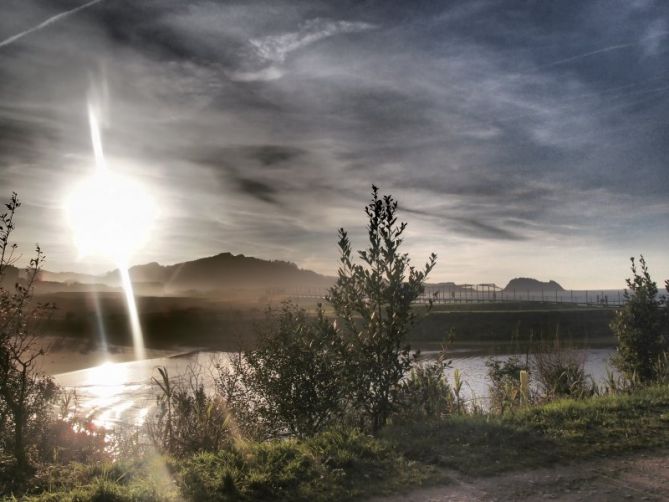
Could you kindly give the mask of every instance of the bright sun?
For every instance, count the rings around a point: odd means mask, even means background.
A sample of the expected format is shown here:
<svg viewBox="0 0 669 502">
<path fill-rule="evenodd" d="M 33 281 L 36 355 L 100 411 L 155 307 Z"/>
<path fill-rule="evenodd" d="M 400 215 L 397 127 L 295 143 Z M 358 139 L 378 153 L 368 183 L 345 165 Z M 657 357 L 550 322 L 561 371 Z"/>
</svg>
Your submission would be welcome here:
<svg viewBox="0 0 669 502">
<path fill-rule="evenodd" d="M 94 173 L 76 186 L 69 196 L 66 203 L 67 218 L 72 229 L 75 244 L 81 257 L 96 255 L 105 256 L 119 263 L 125 263 L 130 256 L 141 248 L 147 241 L 154 217 L 155 209 L 153 199 L 145 188 L 136 182 L 106 169 L 96 169 Z"/>
</svg>

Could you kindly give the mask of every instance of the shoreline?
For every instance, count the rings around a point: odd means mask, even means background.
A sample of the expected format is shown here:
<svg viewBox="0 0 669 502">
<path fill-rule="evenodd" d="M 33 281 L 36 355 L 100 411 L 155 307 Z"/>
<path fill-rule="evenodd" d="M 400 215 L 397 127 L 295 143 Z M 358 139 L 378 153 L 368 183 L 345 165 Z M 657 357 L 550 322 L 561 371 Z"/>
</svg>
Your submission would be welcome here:
<svg viewBox="0 0 669 502">
<path fill-rule="evenodd" d="M 39 359 L 38 371 L 51 376 L 95 367 L 105 363 L 122 363 L 135 361 L 134 346 L 111 344 L 105 350 L 98 345 L 92 345 L 90 341 L 85 341 L 78 338 L 62 336 L 47 335 L 38 338 L 37 349 L 42 348 L 46 353 Z M 198 350 L 191 348 L 176 347 L 172 350 L 146 348 L 146 359 L 178 356 L 187 351 Z"/>
</svg>

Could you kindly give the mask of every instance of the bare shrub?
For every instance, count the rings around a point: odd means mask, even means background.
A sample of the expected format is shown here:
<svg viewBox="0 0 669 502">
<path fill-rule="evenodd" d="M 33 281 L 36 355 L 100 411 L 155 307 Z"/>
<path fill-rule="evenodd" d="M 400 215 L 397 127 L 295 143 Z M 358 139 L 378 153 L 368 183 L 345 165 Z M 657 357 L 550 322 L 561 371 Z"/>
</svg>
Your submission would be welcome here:
<svg viewBox="0 0 669 502">
<path fill-rule="evenodd" d="M 57 395 L 57 387 L 51 378 L 40 373 L 37 369 L 37 362 L 44 352 L 36 335 L 37 326 L 48 314 L 52 305 L 33 303 L 33 287 L 45 257 L 38 245 L 35 256 L 30 260 L 25 279 L 17 281 L 13 289 L 0 288 L 0 451 L 10 452 L 16 469 L 13 476 L 16 481 L 34 472 L 33 462 L 38 446 L 35 441 L 48 424 L 51 407 Z M 0 215 L 0 284 L 14 262 L 17 245 L 11 242 L 16 210 L 22 205 L 14 192 L 6 206 L 6 212 Z"/>
</svg>

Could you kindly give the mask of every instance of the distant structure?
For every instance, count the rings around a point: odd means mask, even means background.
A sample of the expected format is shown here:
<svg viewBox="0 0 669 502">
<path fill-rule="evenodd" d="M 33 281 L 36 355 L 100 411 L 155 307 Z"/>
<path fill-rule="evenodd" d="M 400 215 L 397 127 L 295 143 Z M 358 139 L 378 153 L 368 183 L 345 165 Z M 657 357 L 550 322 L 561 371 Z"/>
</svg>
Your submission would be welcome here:
<svg viewBox="0 0 669 502">
<path fill-rule="evenodd" d="M 555 281 L 551 280 L 547 282 L 543 282 L 532 278 L 513 278 L 502 291 L 507 292 L 519 291 L 532 293 L 543 292 L 560 292 L 565 291 L 563 287 Z"/>
</svg>

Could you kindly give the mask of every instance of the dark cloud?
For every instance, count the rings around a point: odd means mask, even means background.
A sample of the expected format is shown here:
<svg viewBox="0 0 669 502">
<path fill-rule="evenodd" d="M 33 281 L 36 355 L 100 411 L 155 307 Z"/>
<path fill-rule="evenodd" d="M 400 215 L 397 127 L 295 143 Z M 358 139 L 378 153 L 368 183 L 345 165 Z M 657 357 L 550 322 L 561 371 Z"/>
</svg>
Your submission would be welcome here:
<svg viewBox="0 0 669 502">
<path fill-rule="evenodd" d="M 408 208 L 403 206 L 400 211 L 425 217 L 437 221 L 442 225 L 446 225 L 449 231 L 454 231 L 473 238 L 480 239 L 488 239 L 518 241 L 527 240 L 527 238 L 514 230 L 504 227 L 507 226 L 518 227 L 517 222 L 508 220 L 502 224 L 498 225 L 483 221 L 477 218 L 465 216 L 455 216 L 443 214 L 439 209 L 430 211 Z"/>
<path fill-rule="evenodd" d="M 276 190 L 271 186 L 260 181 L 239 177 L 236 181 L 243 192 L 265 202 L 273 204 L 277 204 L 276 195 Z"/>
<path fill-rule="evenodd" d="M 303 149 L 293 147 L 277 145 L 264 145 L 257 147 L 247 147 L 247 149 L 249 156 L 256 158 L 265 166 L 270 166 L 281 163 L 288 162 L 305 153 Z"/>
<path fill-rule="evenodd" d="M 294 162 L 304 156 L 308 153 L 305 149 L 293 146 L 285 145 L 277 145 L 268 144 L 264 145 L 254 145 L 215 147 L 207 151 L 194 151 L 191 157 L 193 161 L 217 167 L 226 165 L 251 164 L 267 167 L 277 166 L 286 163 Z"/>
<path fill-rule="evenodd" d="M 460 229 L 464 233 L 476 238 L 489 239 L 496 239 L 517 241 L 526 240 L 526 238 L 510 230 L 492 225 L 475 219 L 462 217 L 463 218 L 453 218 L 451 219 L 459 225 L 455 227 Z"/>
</svg>

